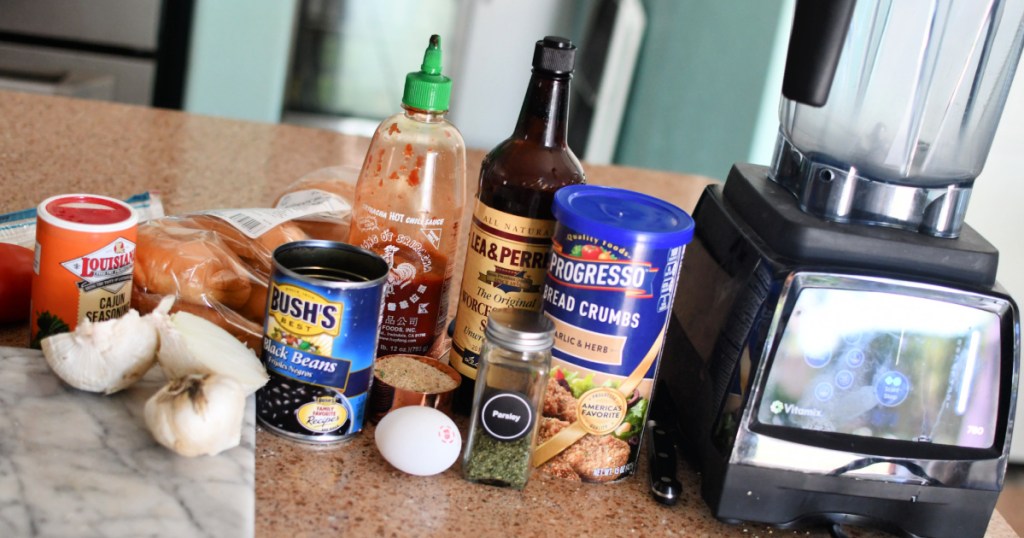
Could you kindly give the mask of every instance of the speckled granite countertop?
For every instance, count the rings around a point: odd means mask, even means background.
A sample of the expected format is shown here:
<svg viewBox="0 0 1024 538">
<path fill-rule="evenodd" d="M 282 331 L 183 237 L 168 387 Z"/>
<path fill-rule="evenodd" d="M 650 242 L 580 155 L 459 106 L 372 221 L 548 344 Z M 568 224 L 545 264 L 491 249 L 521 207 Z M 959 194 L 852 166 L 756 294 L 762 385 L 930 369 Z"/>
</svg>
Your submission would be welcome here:
<svg viewBox="0 0 1024 538">
<path fill-rule="evenodd" d="M 825 532 L 785 531 L 757 526 L 730 526 L 715 521 L 700 498 L 698 476 L 681 464 L 685 496 L 675 507 L 660 506 L 648 495 L 644 462 L 635 477 L 612 485 L 582 485 L 535 475 L 522 493 L 472 484 L 459 479 L 457 466 L 436 477 L 411 477 L 392 469 L 378 454 L 372 440 L 372 426 L 353 440 L 331 448 L 308 447 L 258 429 L 256 437 L 256 536 L 318 536 L 338 532 L 353 536 L 471 536 L 577 534 L 628 536 L 826 536 Z M 0 92 L 0 184 L 3 188 L 0 213 L 33 207 L 48 196 L 68 192 L 89 192 L 124 198 L 147 190 L 160 192 L 168 215 L 222 207 L 267 207 L 282 188 L 311 171 L 334 165 L 360 166 L 369 140 L 320 130 L 227 120 L 138 107 Z M 707 180 L 696 177 L 623 167 L 586 166 L 589 183 L 621 186 L 658 196 L 691 210 Z M 23 346 L 27 341 L 27 326 L 0 327 L 0 345 Z M 986 536 L 1007 537 L 1017 536 L 997 512 Z M 474 187 L 483 152 L 469 152 L 469 181 Z M 874 532 L 850 529 L 852 536 L 878 536 Z"/>
</svg>

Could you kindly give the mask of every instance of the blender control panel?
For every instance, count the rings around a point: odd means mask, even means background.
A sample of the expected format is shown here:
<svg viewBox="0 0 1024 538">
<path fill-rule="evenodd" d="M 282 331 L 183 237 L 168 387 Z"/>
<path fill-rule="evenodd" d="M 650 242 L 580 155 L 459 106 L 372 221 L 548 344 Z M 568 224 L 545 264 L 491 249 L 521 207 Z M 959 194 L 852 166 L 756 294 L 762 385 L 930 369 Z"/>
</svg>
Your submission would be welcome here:
<svg viewBox="0 0 1024 538">
<path fill-rule="evenodd" d="M 781 333 L 756 414 L 757 421 L 766 425 L 831 432 L 877 438 L 977 448 L 990 448 L 994 442 L 1000 382 L 1000 319 L 996 313 L 962 304 L 890 292 L 827 288 L 803 288 L 796 297 Z"/>
</svg>

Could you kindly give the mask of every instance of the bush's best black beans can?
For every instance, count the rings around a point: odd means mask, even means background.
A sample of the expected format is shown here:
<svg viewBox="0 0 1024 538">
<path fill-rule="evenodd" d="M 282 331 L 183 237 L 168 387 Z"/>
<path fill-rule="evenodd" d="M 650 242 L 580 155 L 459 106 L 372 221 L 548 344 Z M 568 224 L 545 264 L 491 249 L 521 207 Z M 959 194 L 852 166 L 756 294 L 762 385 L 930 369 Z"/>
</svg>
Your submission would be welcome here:
<svg viewBox="0 0 1024 538">
<path fill-rule="evenodd" d="M 273 254 L 274 267 L 270 282 L 261 357 L 270 375 L 268 383 L 257 392 L 257 416 L 262 425 L 274 432 L 293 439 L 317 443 L 327 443 L 344 440 L 359 432 L 363 427 L 373 372 L 388 266 L 382 258 L 371 252 L 342 243 L 323 241 L 298 241 L 279 246 Z"/>
<path fill-rule="evenodd" d="M 668 202 L 639 193 L 606 187 L 579 185 L 558 190 L 552 210 L 557 220 L 543 298 L 543 312 L 553 320 L 555 329 L 551 374 L 548 381 L 534 462 L 541 470 L 560 477 L 589 482 L 608 482 L 629 476 L 635 471 L 650 398 L 653 390 L 667 322 L 670 315 L 685 245 L 692 239 L 694 222 L 688 214 Z"/>
</svg>

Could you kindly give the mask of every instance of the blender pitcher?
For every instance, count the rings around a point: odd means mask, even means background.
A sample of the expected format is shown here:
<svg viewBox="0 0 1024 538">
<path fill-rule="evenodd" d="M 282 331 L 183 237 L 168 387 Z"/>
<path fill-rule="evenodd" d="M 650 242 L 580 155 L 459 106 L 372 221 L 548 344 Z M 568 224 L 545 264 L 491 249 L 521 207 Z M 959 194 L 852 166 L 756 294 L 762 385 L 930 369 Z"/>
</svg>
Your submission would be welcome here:
<svg viewBox="0 0 1024 538">
<path fill-rule="evenodd" d="M 831 221 L 888 226 L 943 237 L 959 237 L 974 181 L 984 166 L 1021 52 L 1024 35 L 1024 0 L 866 0 L 798 1 L 780 105 L 780 127 L 770 177 L 795 195 L 803 211 Z"/>
</svg>

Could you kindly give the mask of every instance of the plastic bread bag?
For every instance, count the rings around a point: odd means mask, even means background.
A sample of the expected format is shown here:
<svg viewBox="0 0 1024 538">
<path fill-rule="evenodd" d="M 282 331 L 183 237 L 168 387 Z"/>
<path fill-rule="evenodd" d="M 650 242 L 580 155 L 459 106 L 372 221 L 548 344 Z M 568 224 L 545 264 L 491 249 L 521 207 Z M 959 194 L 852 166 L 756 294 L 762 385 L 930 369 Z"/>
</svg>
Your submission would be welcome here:
<svg viewBox="0 0 1024 538">
<path fill-rule="evenodd" d="M 273 252 L 281 244 L 313 238 L 338 239 L 308 234 L 299 224 L 299 220 L 314 217 L 334 230 L 344 227 L 346 240 L 351 203 L 339 195 L 319 195 L 303 195 L 275 208 L 215 210 L 153 220 L 139 225 L 133 284 L 132 305 L 142 313 L 150 313 L 164 295 L 177 295 L 172 312 L 186 311 L 216 323 L 255 351 L 260 350 Z"/>
<path fill-rule="evenodd" d="M 293 221 L 312 238 L 347 242 L 352 205 L 354 199 L 356 182 L 359 174 L 359 168 L 337 166 L 320 169 L 301 177 L 282 191 L 273 204 L 275 208 L 293 207 L 313 201 L 330 200 L 334 205 L 331 211 L 308 214 Z"/>
<path fill-rule="evenodd" d="M 177 295 L 172 311 L 187 311 L 220 325 L 256 351 L 259 344 L 266 298 L 271 252 L 275 246 L 270 238 L 283 242 L 305 239 L 306 235 L 294 225 L 286 222 L 274 229 L 274 233 L 261 241 L 248 238 L 217 217 L 206 215 L 190 215 L 153 220 L 139 226 L 133 282 L 132 305 L 142 313 L 150 313 L 164 295 Z"/>
</svg>

